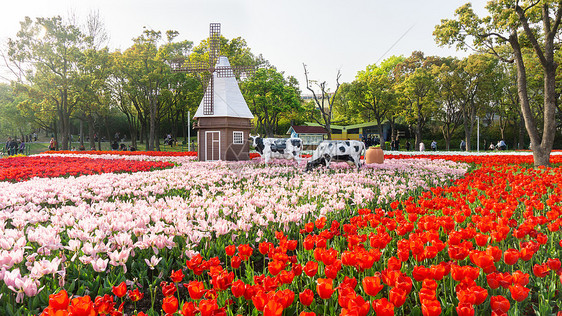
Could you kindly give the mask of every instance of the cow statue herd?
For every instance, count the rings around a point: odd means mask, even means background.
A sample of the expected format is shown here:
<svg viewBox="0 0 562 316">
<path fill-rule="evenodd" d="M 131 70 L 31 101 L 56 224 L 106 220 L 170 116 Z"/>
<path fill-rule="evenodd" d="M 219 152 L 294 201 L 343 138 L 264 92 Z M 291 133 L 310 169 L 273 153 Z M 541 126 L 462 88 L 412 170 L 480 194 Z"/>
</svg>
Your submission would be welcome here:
<svg viewBox="0 0 562 316">
<path fill-rule="evenodd" d="M 331 162 L 346 162 L 357 167 L 358 170 L 361 165 L 360 159 L 362 154 L 365 154 L 366 149 L 363 142 L 354 140 L 327 140 L 320 142 L 306 166 L 306 171 L 310 171 L 317 166 L 324 166 L 329 168 Z M 303 141 L 299 138 L 264 138 L 250 135 L 250 139 L 254 147 L 268 165 L 272 158 L 295 160 L 299 165 L 301 160 L 301 152 L 303 148 Z"/>
</svg>

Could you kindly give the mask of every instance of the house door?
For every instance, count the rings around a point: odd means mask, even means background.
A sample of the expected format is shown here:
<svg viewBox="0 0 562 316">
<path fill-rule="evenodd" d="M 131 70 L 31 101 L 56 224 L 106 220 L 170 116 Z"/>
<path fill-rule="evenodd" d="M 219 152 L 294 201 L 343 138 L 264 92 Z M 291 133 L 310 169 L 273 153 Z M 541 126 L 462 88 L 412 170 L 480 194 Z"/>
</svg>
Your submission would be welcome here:
<svg viewBox="0 0 562 316">
<path fill-rule="evenodd" d="M 215 161 L 220 159 L 220 131 L 205 131 L 205 144 L 206 148 L 205 155 L 205 161 Z"/>
</svg>

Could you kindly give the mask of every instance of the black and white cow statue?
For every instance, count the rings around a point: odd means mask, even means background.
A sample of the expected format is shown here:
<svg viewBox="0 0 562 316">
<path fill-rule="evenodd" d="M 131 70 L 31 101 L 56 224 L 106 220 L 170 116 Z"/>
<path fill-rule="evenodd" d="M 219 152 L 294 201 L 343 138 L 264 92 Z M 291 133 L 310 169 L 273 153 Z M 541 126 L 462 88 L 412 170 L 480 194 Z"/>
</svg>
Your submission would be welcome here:
<svg viewBox="0 0 562 316">
<path fill-rule="evenodd" d="M 299 165 L 301 160 L 301 152 L 303 147 L 301 138 L 263 138 L 259 136 L 255 136 L 249 135 L 253 142 L 252 146 L 256 148 L 257 152 L 263 157 L 267 165 L 272 158 L 295 160 Z"/>
<path fill-rule="evenodd" d="M 315 167 L 323 165 L 329 168 L 330 162 L 335 161 L 342 162 L 346 162 L 350 164 L 354 164 L 359 170 L 361 154 L 365 152 L 365 145 L 363 142 L 354 140 L 327 140 L 320 142 L 306 166 L 306 171 L 310 171 Z"/>
</svg>

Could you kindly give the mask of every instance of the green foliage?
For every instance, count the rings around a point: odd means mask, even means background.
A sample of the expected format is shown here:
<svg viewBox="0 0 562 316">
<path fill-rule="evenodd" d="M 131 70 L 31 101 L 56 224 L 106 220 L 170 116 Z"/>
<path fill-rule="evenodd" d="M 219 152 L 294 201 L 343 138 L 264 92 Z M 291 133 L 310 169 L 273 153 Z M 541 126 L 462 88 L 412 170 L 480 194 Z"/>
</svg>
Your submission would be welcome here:
<svg viewBox="0 0 562 316">
<path fill-rule="evenodd" d="M 367 121 L 377 120 L 380 125 L 386 116 L 392 116 L 399 112 L 397 99 L 398 99 L 396 88 L 396 79 L 393 75 L 397 65 L 406 59 L 402 57 L 393 56 L 383 61 L 378 67 L 376 64 L 366 66 L 366 69 L 358 72 L 355 79 L 351 84 L 348 89 L 344 90 L 347 94 L 349 100 L 348 104 L 351 108 L 349 112 L 357 119 L 356 123 Z"/>
<path fill-rule="evenodd" d="M 300 99 L 300 92 L 297 80 L 293 77 L 285 78 L 282 72 L 278 72 L 275 68 L 262 68 L 257 70 L 255 74 L 240 84 L 245 98 L 252 112 L 256 118 L 258 132 L 263 133 L 271 138 L 274 134 L 284 133 L 286 131 L 280 131 L 276 128 L 282 118 L 289 119 L 293 119 L 303 112 L 303 108 Z"/>
</svg>

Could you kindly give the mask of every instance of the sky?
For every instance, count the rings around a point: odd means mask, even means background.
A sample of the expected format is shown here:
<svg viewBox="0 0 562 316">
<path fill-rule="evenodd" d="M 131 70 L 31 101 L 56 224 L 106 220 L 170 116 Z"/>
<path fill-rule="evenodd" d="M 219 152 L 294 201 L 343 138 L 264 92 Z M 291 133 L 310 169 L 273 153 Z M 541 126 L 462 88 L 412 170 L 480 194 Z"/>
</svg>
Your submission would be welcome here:
<svg viewBox="0 0 562 316">
<path fill-rule="evenodd" d="M 434 28 L 442 19 L 453 18 L 455 9 L 469 1 L 460 0 L 275 0 L 72 0 L 3 0 L 0 16 L 0 42 L 3 48 L 7 38 L 15 38 L 21 22 L 27 17 L 77 16 L 79 21 L 85 21 L 88 14 L 93 11 L 98 12 L 110 37 L 109 48 L 124 50 L 132 45 L 132 38 L 142 35 L 143 27 L 159 31 L 174 30 L 179 32 L 178 40 L 191 40 L 196 45 L 208 36 L 210 23 L 221 22 L 221 33 L 228 39 L 243 37 L 255 55 L 260 54 L 279 70 L 298 79 L 304 94 L 308 93 L 306 89 L 303 64 L 307 65 L 310 79 L 326 83 L 333 91 L 337 72 L 341 71 L 340 82 L 352 82 L 358 72 L 393 55 L 410 56 L 416 49 L 428 55 L 465 57 L 470 53 L 438 46 L 432 35 Z M 477 14 L 484 15 L 486 0 L 471 0 Z M 4 68 L 1 74 L 6 75 Z"/>
</svg>

